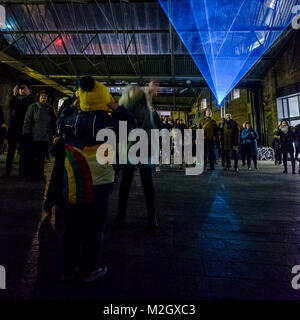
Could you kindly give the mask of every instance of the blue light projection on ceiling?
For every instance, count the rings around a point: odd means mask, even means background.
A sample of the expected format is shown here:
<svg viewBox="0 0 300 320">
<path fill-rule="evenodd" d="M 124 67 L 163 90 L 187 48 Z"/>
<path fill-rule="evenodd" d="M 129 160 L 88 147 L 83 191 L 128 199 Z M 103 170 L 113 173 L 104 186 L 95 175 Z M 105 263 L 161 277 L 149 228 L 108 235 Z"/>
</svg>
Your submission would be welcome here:
<svg viewBox="0 0 300 320">
<path fill-rule="evenodd" d="M 296 15 L 293 11 L 294 6 L 298 4 L 299 0 L 159 0 L 161 6 L 171 22 L 215 96 L 219 104 L 272 45 L 289 25 Z"/>
</svg>

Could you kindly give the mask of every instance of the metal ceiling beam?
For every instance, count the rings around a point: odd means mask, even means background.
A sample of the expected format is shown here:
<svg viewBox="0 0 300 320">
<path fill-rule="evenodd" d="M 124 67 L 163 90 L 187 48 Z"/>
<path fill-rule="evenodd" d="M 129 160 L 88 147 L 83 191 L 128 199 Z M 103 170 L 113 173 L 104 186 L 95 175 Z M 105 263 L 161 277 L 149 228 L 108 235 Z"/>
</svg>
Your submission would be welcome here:
<svg viewBox="0 0 300 320">
<path fill-rule="evenodd" d="M 66 88 L 57 82 L 53 80 L 31 68 L 25 64 L 19 61 L 3 52 L 0 52 L 0 62 L 4 63 L 25 74 L 32 78 L 41 82 L 46 85 L 55 89 L 69 96 L 70 96 L 74 95 L 72 91 Z"/>
<path fill-rule="evenodd" d="M 181 76 L 175 75 L 175 77 L 173 77 L 169 75 L 162 75 L 158 76 L 154 75 L 144 75 L 140 77 L 138 76 L 134 76 L 128 75 L 130 76 L 118 75 L 107 76 L 97 75 L 90 75 L 92 76 L 96 79 L 100 81 L 118 80 L 123 81 L 150 81 L 154 80 L 159 81 L 164 81 L 173 82 L 184 81 L 189 80 L 196 83 L 203 83 L 203 86 L 207 86 L 205 81 L 203 77 L 200 75 L 195 77 L 195 75 L 187 75 Z M 54 79 L 74 79 L 74 80 L 78 78 L 78 76 L 72 75 L 66 75 L 52 74 L 54 75 L 49 75 L 49 78 Z M 244 79 L 244 82 L 249 82 L 249 83 L 261 81 L 261 79 L 255 78 L 252 78 L 248 79 Z M 83 74 L 79 76 L 84 76 L 87 74 Z"/>
<path fill-rule="evenodd" d="M 19 5 L 26 3 L 33 5 L 49 3 L 53 2 L 56 4 L 65 4 L 70 3 L 70 0 L 0 0 L 0 4 L 21 4 Z M 95 3 L 95 0 L 71 0 L 75 3 L 82 4 L 88 4 Z M 109 3 L 107 2 L 119 3 L 122 1 L 127 1 L 125 0 L 99 0 L 100 3 Z M 154 3 L 158 1 L 156 0 L 143 0 L 142 2 L 152 2 Z M 141 2 L 140 0 L 128 0 L 133 3 L 136 2 Z"/>
<path fill-rule="evenodd" d="M 140 29 L 136 30 L 132 29 L 126 29 L 118 31 L 109 29 L 107 30 L 97 30 L 93 29 L 79 30 L 70 29 L 62 31 L 66 34 L 117 34 L 115 33 L 124 34 L 134 34 L 132 33 L 139 34 L 161 34 L 159 33 L 167 34 L 170 32 L 169 29 L 144 29 L 146 30 Z M 27 30 L 21 31 L 15 30 L 14 33 L 43 34 L 56 34 L 60 32 L 55 29 L 48 30 L 38 29 L 33 30 Z M 227 32 L 239 32 L 243 33 L 248 32 L 248 33 L 264 31 L 269 31 L 269 28 L 254 28 L 251 30 L 247 29 L 243 29 L 231 31 Z M 1 30 L 1 33 L 6 34 L 10 34 L 14 32 L 8 30 Z M 184 30 L 187 32 L 199 32 L 199 30 Z M 280 31 L 279 28 L 273 28 L 272 30 Z M 224 31 L 223 29 L 218 31 Z"/>
</svg>

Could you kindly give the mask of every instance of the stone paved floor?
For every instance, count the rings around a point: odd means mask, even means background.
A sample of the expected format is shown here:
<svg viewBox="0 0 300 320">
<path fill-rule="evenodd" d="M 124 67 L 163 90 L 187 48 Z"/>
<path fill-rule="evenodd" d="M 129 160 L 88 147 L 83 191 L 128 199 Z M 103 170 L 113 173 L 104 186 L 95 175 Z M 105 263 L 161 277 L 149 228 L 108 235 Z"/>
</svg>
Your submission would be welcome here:
<svg viewBox="0 0 300 320">
<path fill-rule="evenodd" d="M 291 288 L 291 268 L 300 262 L 300 173 L 295 176 L 282 174 L 282 168 L 275 167 L 272 163 L 261 162 L 259 171 L 248 171 L 243 168 L 238 172 L 224 172 L 219 168 L 213 172 L 206 172 L 200 176 L 185 176 L 183 171 L 168 168 L 154 174 L 157 199 L 157 211 L 160 225 L 158 230 L 147 230 L 144 200 L 138 173 L 135 178 L 128 209 L 128 222 L 122 229 L 113 228 L 117 205 L 117 184 L 111 200 L 103 250 L 109 269 L 108 275 L 94 284 L 85 285 L 75 282 L 68 284 L 59 282 L 59 262 L 62 234 L 62 212 L 47 217 L 41 210 L 44 185 L 37 182 L 26 183 L 15 178 L 0 181 L 0 264 L 7 268 L 7 286 L 12 299 L 106 299 L 232 299 L 300 299 L 300 292 Z M 2 156 L 0 166 L 4 165 Z"/>
</svg>

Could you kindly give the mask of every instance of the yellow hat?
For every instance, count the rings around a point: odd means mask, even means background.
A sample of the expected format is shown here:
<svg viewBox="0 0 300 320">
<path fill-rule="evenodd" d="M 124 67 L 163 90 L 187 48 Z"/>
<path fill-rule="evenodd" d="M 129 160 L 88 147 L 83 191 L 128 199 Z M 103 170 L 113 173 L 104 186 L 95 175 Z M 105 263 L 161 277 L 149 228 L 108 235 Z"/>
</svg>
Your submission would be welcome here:
<svg viewBox="0 0 300 320">
<path fill-rule="evenodd" d="M 107 105 L 115 102 L 109 91 L 107 87 L 101 83 L 96 81 L 94 81 L 94 85 L 93 89 L 88 91 L 84 90 L 81 88 L 78 89 L 76 93 L 79 97 L 80 101 L 80 109 L 83 111 L 96 111 L 98 110 L 111 111 L 111 110 Z"/>
</svg>

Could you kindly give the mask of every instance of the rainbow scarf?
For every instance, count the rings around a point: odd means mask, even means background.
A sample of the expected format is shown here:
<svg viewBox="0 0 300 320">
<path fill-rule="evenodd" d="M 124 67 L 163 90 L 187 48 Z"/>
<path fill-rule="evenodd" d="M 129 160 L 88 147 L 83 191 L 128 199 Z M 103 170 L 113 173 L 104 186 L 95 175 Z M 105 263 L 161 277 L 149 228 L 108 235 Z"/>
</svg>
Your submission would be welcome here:
<svg viewBox="0 0 300 320">
<path fill-rule="evenodd" d="M 114 169 L 110 164 L 102 165 L 99 164 L 96 159 L 96 154 L 99 144 L 91 147 L 86 147 L 82 150 L 66 144 L 65 168 L 64 173 L 64 195 L 68 202 L 72 204 L 88 204 L 94 202 L 94 195 L 93 186 L 110 183 L 114 182 Z"/>
</svg>

